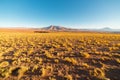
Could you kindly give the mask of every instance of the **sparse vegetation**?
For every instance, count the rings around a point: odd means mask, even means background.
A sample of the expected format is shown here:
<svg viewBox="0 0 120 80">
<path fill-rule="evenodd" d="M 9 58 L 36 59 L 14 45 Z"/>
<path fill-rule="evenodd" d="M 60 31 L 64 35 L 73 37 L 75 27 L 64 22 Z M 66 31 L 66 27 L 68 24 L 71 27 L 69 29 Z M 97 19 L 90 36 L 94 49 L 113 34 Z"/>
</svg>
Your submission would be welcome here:
<svg viewBox="0 0 120 80">
<path fill-rule="evenodd" d="M 39 80 L 37 79 L 44 80 L 119 80 L 120 78 L 119 76 L 120 72 L 120 34 L 102 33 L 89 33 L 81 32 L 83 33 L 77 32 L 78 33 L 72 32 L 58 32 L 46 33 L 32 32 L 27 33 L 21 32 L 17 33 L 13 32 L 1 32 L 0 35 L 0 80 L 18 80 L 16 79 L 25 80 Z"/>
<path fill-rule="evenodd" d="M 76 63 L 77 65 L 77 61 L 73 58 L 66 57 L 64 60 L 69 62 L 75 65 Z"/>
<path fill-rule="evenodd" d="M 73 80 L 72 76 L 70 75 L 68 75 L 64 76 L 68 79 L 66 80 Z"/>
<path fill-rule="evenodd" d="M 87 58 L 89 58 L 91 56 L 86 52 L 82 53 L 81 52 L 81 56 Z"/>
<path fill-rule="evenodd" d="M 9 62 L 5 61 L 4 61 L 0 63 L 0 67 L 5 67 L 9 66 Z"/>
</svg>

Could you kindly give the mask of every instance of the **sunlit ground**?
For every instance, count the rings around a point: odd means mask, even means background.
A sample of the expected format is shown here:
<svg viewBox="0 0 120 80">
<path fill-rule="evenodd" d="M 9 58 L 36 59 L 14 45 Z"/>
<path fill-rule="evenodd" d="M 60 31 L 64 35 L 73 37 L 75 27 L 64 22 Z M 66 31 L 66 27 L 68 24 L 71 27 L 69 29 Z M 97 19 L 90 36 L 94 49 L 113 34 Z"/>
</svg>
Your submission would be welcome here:
<svg viewBox="0 0 120 80">
<path fill-rule="evenodd" d="M 76 32 L 78 33 L 72 32 L 62 32 L 56 33 L 58 32 L 48 33 L 34 33 L 30 32 L 26 33 L 22 32 L 6 32 L 2 31 L 0 34 L 0 80 L 14 80 L 18 79 L 23 80 L 119 80 L 120 78 L 119 73 L 120 75 L 120 34 L 101 33 L 97 33 L 91 32 L 92 33 Z"/>
</svg>

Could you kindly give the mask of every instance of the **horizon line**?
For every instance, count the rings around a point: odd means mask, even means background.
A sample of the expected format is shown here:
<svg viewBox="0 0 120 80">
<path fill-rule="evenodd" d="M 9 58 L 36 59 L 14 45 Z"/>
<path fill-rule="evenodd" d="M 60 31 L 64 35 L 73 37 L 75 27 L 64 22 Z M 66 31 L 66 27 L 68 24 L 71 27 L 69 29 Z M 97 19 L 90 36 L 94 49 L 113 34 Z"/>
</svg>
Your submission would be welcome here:
<svg viewBox="0 0 120 80">
<path fill-rule="evenodd" d="M 117 28 L 113 28 L 109 27 L 95 28 L 77 28 L 71 27 L 59 26 L 60 27 L 68 28 L 73 29 L 90 29 L 88 30 L 96 29 L 94 30 L 101 29 L 107 29 L 105 28 L 116 30 L 118 29 L 118 31 L 120 28 L 115 29 Z M 34 28 L 32 29 L 37 28 L 46 28 L 44 27 L 29 27 L 31 26 L 27 27 L 29 26 L 24 27 L 26 26 L 22 27 L 23 26 L 19 27 L 15 26 L 13 27 L 3 26 L 1 27 L 0 25 L 0 28 L 12 29 L 16 28 L 21 29 L 19 28 L 28 29 Z M 52 26 L 56 26 L 58 25 L 54 25 Z M 49 27 L 48 25 L 47 27 Z M 50 24 L 50 26 L 51 26 L 51 25 Z"/>
</svg>

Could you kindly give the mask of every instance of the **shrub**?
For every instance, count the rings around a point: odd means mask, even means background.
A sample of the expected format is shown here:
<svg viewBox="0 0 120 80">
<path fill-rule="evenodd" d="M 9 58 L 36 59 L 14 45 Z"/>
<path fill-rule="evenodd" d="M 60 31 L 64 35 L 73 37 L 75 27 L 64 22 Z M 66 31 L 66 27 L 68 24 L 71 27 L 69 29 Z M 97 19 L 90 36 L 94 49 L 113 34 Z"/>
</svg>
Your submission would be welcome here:
<svg viewBox="0 0 120 80">
<path fill-rule="evenodd" d="M 64 77 L 68 79 L 66 80 L 73 80 L 73 79 L 71 75 L 67 75 Z"/>
<path fill-rule="evenodd" d="M 85 52 L 83 53 L 80 54 L 80 55 L 85 58 L 89 58 L 90 57 L 89 53 Z"/>
<path fill-rule="evenodd" d="M 47 73 L 46 74 L 46 70 L 47 69 L 43 68 L 40 70 L 42 71 L 42 75 L 40 76 L 44 77 Z"/>
<path fill-rule="evenodd" d="M 89 68 L 89 65 L 86 63 L 82 63 L 82 67 L 83 66 L 87 68 Z"/>
<path fill-rule="evenodd" d="M 5 67 L 9 66 L 9 62 L 5 61 L 4 61 L 0 63 L 0 67 Z"/>
<path fill-rule="evenodd" d="M 105 74 L 103 70 L 98 68 L 96 68 L 92 71 L 90 71 L 90 75 L 93 76 L 94 76 L 100 79 L 104 79 L 105 78 Z"/>
<path fill-rule="evenodd" d="M 2 77 L 6 78 L 10 75 L 9 74 L 8 68 L 2 68 L 4 67 L 0 68 L 0 77 Z"/>
<path fill-rule="evenodd" d="M 53 60 L 57 63 L 60 61 L 57 59 Z"/>
<path fill-rule="evenodd" d="M 64 57 L 64 60 L 69 62 L 75 65 L 76 63 L 77 65 L 77 61 L 73 58 L 66 57 L 65 59 Z"/>
</svg>

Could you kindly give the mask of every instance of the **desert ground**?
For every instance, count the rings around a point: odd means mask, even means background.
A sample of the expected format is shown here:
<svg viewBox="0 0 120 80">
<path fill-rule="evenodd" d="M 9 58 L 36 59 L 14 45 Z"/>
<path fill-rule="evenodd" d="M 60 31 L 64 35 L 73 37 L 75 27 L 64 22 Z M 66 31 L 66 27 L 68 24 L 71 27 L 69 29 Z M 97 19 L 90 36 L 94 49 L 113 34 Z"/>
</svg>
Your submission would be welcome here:
<svg viewBox="0 0 120 80">
<path fill-rule="evenodd" d="M 18 31 L 14 30 L 9 30 L 1 29 L 0 32 L 0 80 L 120 80 L 120 34 L 109 33 L 81 32 L 60 32 L 40 33 L 35 33 L 31 31 L 27 30 L 27 32 L 23 30 Z"/>
</svg>

